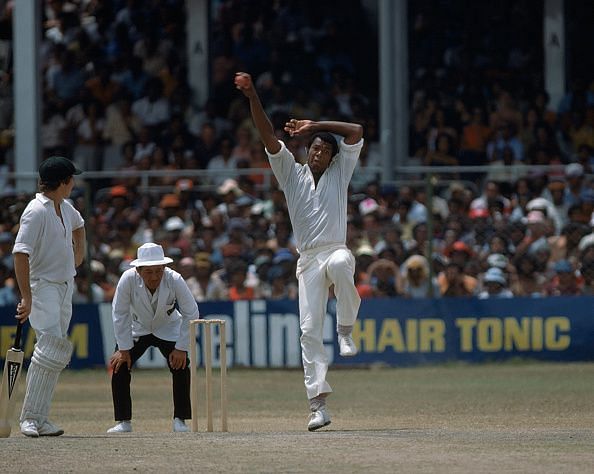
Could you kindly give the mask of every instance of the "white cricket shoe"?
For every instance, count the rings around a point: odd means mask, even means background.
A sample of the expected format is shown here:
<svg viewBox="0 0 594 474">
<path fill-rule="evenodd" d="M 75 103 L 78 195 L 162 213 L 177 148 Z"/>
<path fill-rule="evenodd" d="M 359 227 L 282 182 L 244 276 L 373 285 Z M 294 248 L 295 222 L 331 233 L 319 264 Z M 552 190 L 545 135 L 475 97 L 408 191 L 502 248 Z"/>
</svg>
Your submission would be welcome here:
<svg viewBox="0 0 594 474">
<path fill-rule="evenodd" d="M 340 351 L 340 355 L 344 357 L 350 357 L 355 356 L 358 352 L 357 348 L 351 336 L 352 335 L 338 335 L 338 339 Z"/>
<path fill-rule="evenodd" d="M 311 413 L 309 422 L 308 423 L 308 431 L 314 431 L 325 426 L 330 425 L 331 421 L 329 414 L 325 406 Z"/>
<path fill-rule="evenodd" d="M 121 433 L 132 432 L 132 428 L 131 421 L 127 420 L 126 421 L 122 421 L 117 424 L 113 427 L 107 430 L 107 433 Z"/>
<path fill-rule="evenodd" d="M 185 420 L 176 417 L 176 418 L 173 419 L 173 432 L 189 432 L 190 428 L 185 424 Z"/>
<path fill-rule="evenodd" d="M 59 436 L 64 434 L 64 430 L 59 427 L 48 420 L 46 420 L 38 429 L 39 436 Z"/>
<path fill-rule="evenodd" d="M 36 438 L 39 437 L 39 434 L 37 426 L 35 420 L 25 419 L 20 424 L 20 429 L 22 434 L 28 437 L 32 437 Z"/>
</svg>

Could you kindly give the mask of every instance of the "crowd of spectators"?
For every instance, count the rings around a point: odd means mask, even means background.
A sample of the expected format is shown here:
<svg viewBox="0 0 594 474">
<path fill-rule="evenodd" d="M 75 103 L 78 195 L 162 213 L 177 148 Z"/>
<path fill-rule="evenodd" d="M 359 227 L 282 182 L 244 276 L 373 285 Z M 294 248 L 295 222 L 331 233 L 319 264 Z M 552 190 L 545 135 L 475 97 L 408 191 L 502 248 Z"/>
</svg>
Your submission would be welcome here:
<svg viewBox="0 0 594 474">
<path fill-rule="evenodd" d="M 380 165 L 377 118 L 377 35 L 359 1 L 348 0 L 338 9 L 317 1 L 214 1 L 211 54 L 211 93 L 205 105 L 195 108 L 186 76 L 184 0 L 125 1 L 53 0 L 44 3 L 44 37 L 41 51 L 44 98 L 42 138 L 44 156 L 63 153 L 85 170 L 211 170 L 209 177 L 150 176 L 151 191 L 140 187 L 138 177 L 118 176 L 91 188 L 91 200 L 81 185 L 71 199 L 86 218 L 90 257 L 77 276 L 76 302 L 111 301 L 117 281 L 140 245 L 149 241 L 161 243 L 198 301 L 297 297 L 295 270 L 297 255 L 283 193 L 265 180 L 266 156 L 252 126 L 245 98 L 236 92 L 231 78 L 238 69 L 252 73 L 274 125 L 298 160 L 304 158 L 305 142 L 283 135 L 282 126 L 288 117 L 347 120 L 363 124 L 366 143 L 352 181 L 347 241 L 357 259 L 356 281 L 361 297 L 435 297 L 460 296 L 495 297 L 594 294 L 594 181 L 594 78 L 580 78 L 559 104 L 550 104 L 538 72 L 538 43 L 521 22 L 531 2 L 507 2 L 524 34 L 515 36 L 495 5 L 484 6 L 501 28 L 481 31 L 481 41 L 457 31 L 473 31 L 469 24 L 444 25 L 444 2 L 411 2 L 411 161 L 431 165 L 489 165 L 488 173 L 443 174 L 431 197 L 424 186 L 381 183 L 375 167 Z M 15 304 L 11 251 L 20 215 L 31 196 L 14 192 L 10 182 L 2 182 L 0 201 L 0 304 Z M 9 91 L 12 78 L 7 68 L 0 79 L 0 165 L 10 168 L 12 152 Z M 505 38 L 506 54 L 488 55 Z M 463 23 L 473 16 L 471 11 L 456 17 Z"/>
</svg>

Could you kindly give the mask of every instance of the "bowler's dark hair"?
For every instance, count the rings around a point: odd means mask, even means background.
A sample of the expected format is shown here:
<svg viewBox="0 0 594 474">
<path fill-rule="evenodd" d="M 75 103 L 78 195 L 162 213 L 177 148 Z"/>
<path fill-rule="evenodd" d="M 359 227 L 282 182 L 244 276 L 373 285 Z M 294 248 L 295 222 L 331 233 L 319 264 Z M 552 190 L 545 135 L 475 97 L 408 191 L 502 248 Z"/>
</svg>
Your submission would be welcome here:
<svg viewBox="0 0 594 474">
<path fill-rule="evenodd" d="M 324 142 L 330 144 L 332 147 L 332 156 L 335 156 L 338 152 L 338 143 L 335 137 L 331 133 L 327 132 L 317 132 L 310 137 L 308 144 L 308 149 L 310 148 L 313 142 L 316 138 L 320 138 Z"/>
</svg>

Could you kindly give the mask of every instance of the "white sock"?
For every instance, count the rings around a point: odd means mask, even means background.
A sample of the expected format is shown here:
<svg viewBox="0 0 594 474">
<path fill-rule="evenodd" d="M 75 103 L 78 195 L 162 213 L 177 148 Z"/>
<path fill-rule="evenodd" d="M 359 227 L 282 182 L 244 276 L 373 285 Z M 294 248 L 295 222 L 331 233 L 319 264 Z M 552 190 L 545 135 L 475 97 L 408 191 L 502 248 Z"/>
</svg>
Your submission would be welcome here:
<svg viewBox="0 0 594 474">
<path fill-rule="evenodd" d="M 326 400 L 327 394 L 324 393 L 317 396 L 309 400 L 310 404 L 310 409 L 313 413 L 314 412 L 320 409 L 326 405 Z"/>
</svg>

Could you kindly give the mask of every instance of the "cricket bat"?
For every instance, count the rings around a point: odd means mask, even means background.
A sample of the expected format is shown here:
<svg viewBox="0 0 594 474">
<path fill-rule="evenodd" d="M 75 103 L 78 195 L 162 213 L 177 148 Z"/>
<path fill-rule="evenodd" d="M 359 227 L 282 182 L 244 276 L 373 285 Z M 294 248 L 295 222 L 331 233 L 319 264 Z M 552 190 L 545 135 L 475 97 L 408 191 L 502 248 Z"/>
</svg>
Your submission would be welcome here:
<svg viewBox="0 0 594 474">
<path fill-rule="evenodd" d="M 20 374 L 22 369 L 24 357 L 24 353 L 21 347 L 21 336 L 23 323 L 19 322 L 17 325 L 16 334 L 13 347 L 8 350 L 6 354 L 5 363 L 0 394 L 0 438 L 5 438 L 10 436 L 11 431 L 12 411 L 14 404 L 14 400 Z"/>
</svg>

